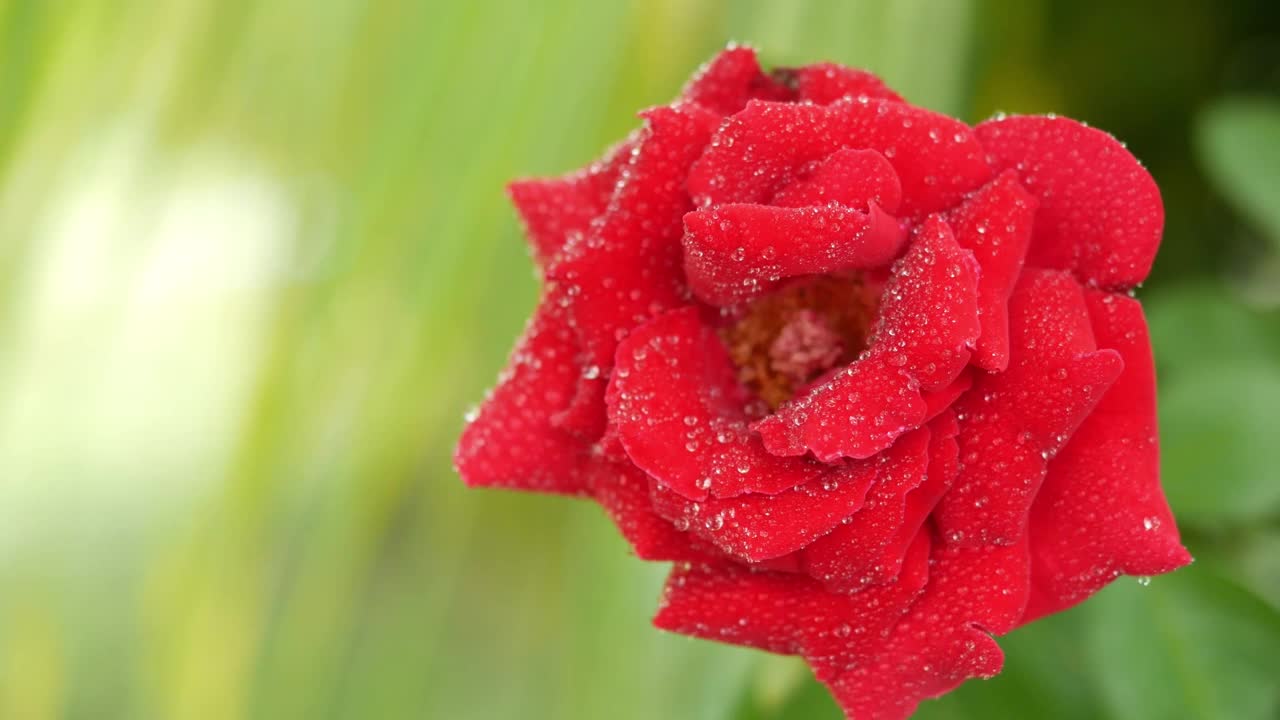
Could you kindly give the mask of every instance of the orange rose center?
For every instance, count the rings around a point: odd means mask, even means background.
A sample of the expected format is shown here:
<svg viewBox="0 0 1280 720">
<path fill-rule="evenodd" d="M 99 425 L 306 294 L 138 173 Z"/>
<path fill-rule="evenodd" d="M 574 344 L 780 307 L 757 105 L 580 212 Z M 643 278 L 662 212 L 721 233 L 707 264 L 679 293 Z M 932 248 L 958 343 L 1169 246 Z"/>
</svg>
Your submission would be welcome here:
<svg viewBox="0 0 1280 720">
<path fill-rule="evenodd" d="M 866 348 L 878 307 L 879 292 L 859 275 L 842 277 L 822 276 L 788 285 L 749 304 L 737 322 L 720 332 L 738 372 L 739 380 L 771 408 L 775 409 L 807 385 L 831 369 L 851 363 Z"/>
</svg>

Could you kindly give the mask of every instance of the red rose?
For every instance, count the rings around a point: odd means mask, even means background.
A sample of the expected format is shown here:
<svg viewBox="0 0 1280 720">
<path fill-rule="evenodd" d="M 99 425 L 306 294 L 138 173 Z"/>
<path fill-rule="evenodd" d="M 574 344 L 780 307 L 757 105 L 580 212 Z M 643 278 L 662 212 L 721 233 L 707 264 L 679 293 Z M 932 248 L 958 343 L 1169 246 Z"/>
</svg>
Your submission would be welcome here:
<svg viewBox="0 0 1280 720">
<path fill-rule="evenodd" d="M 644 111 L 645 126 L 588 169 L 558 179 L 515 182 L 510 189 L 547 282 L 542 301 L 500 381 L 462 437 L 455 462 L 466 483 L 591 496 L 603 505 L 643 559 L 677 561 L 655 623 L 666 630 L 804 656 L 851 717 L 900 718 L 970 677 L 995 675 L 1004 660 L 992 637 L 1078 603 L 1121 574 L 1154 575 L 1189 563 L 1159 484 L 1153 363 L 1142 308 L 1127 292 L 1146 277 L 1160 240 L 1164 209 L 1149 173 L 1111 136 L 1062 117 L 1008 117 L 970 126 L 905 102 L 872 75 L 830 64 L 762 73 L 751 49 L 730 48 L 701 70 L 674 104 Z"/>
</svg>

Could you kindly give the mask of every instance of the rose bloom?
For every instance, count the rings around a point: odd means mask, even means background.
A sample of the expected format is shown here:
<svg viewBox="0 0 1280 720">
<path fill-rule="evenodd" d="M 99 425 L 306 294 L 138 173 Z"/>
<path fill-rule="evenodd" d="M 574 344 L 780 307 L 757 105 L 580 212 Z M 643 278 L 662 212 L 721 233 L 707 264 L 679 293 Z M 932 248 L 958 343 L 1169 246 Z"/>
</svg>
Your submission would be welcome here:
<svg viewBox="0 0 1280 720">
<path fill-rule="evenodd" d="M 1130 294 L 1149 272 L 1164 226 L 1161 198 L 1152 178 L 1115 138 L 1070 119 L 1051 116 L 1002 116 L 973 126 L 909 104 L 867 72 L 826 64 L 763 73 L 752 50 L 732 46 L 700 70 L 674 104 L 642 111 L 643 127 L 584 170 L 560 178 L 518 181 L 509 187 L 545 281 L 541 302 L 498 383 L 463 433 L 455 463 L 466 483 L 592 497 L 603 506 L 642 559 L 676 562 L 654 622 L 662 629 L 804 657 L 851 718 L 898 719 L 970 678 L 998 674 L 1004 658 L 993 637 L 1077 604 L 1122 574 L 1150 576 L 1190 563 L 1159 484 L 1153 360 L 1142 307 Z"/>
</svg>

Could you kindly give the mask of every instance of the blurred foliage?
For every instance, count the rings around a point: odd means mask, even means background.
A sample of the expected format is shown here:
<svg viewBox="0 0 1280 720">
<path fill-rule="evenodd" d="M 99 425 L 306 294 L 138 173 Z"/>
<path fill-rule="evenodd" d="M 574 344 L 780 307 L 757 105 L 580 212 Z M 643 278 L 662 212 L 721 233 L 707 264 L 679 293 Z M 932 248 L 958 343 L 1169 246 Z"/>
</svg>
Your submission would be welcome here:
<svg viewBox="0 0 1280 720">
<path fill-rule="evenodd" d="M 1203 112 L 1199 129 L 1199 145 L 1204 164 L 1225 199 L 1259 227 L 1276 248 L 1280 250 L 1280 205 L 1276 205 L 1274 191 L 1280 180 L 1280 100 L 1263 98 L 1230 98 L 1214 103 Z"/>
<path fill-rule="evenodd" d="M 690 70 L 730 39 L 755 43 L 770 64 L 830 59 L 873 68 L 915 102 L 976 121 L 994 111 L 1059 112 L 1084 119 L 1125 139 L 1162 184 L 1168 212 L 1166 243 L 1146 293 L 1160 368 L 1167 485 L 1197 566 L 1144 587 L 1125 579 L 1091 603 L 1010 635 L 1006 673 L 922 708 L 922 718 L 1275 718 L 1280 698 L 1280 474 L 1274 434 L 1280 415 L 1277 104 L 1280 93 L 1280 9 L 1273 2 L 1000 0 L 800 2 L 669 0 L 438 3 L 347 0 L 0 0 L 0 589 L 0 718 L 654 718 L 825 718 L 836 711 L 796 662 L 660 634 L 647 626 L 664 570 L 634 561 L 596 508 L 555 498 L 463 490 L 448 462 L 463 410 L 490 384 L 538 291 L 501 186 L 513 175 L 557 173 L 580 165 L 636 124 L 635 109 L 671 98 Z"/>
</svg>

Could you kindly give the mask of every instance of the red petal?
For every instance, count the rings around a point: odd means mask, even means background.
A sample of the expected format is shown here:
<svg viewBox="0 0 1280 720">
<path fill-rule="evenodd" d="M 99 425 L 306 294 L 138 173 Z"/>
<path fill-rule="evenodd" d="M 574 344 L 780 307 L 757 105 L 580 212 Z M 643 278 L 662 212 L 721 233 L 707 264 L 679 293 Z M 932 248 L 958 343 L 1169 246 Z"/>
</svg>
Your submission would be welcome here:
<svg viewBox="0 0 1280 720">
<path fill-rule="evenodd" d="M 933 215 L 921 226 L 908 253 L 899 261 L 885 289 L 879 323 L 867 353 L 826 383 L 790 402 L 755 426 L 769 451 L 778 455 L 799 455 L 811 450 L 821 461 L 843 457 L 866 458 L 884 449 L 902 434 L 922 425 L 930 410 L 921 393 L 942 390 L 955 381 L 969 361 L 969 349 L 980 334 L 977 312 L 977 268 L 970 251 L 960 249 L 945 222 Z"/>
<path fill-rule="evenodd" d="M 896 212 L 901 201 L 901 185 L 892 166 L 883 155 L 873 150 L 840 149 L 821 161 L 811 173 L 784 188 L 771 200 L 770 204 L 782 207 L 799 207 L 834 203 L 858 210 L 869 210 L 872 202 L 891 215 Z"/>
<path fill-rule="evenodd" d="M 677 529 L 685 529 L 713 544 L 724 552 L 750 562 L 758 562 L 784 556 L 808 545 L 816 539 L 830 532 L 862 506 L 868 490 L 877 475 L 877 469 L 873 463 L 855 463 L 829 471 L 820 479 L 774 495 L 748 494 L 725 498 L 712 498 L 702 502 L 691 501 L 655 482 L 651 487 L 654 506 L 658 514 L 673 522 Z"/>
<path fill-rule="evenodd" d="M 636 139 L 632 137 L 612 148 L 602 158 L 584 169 L 561 177 L 517 180 L 508 185 L 507 191 L 525 226 L 536 261 L 545 268 L 558 253 L 571 236 L 586 234 L 592 221 L 604 213 L 612 196 L 622 168 L 629 160 Z"/>
<path fill-rule="evenodd" d="M 501 487 L 569 494 L 585 494 L 588 445 L 575 437 L 552 426 L 549 417 L 570 402 L 580 370 L 576 338 L 564 318 L 558 289 L 551 287 L 516 346 L 496 386 L 463 433 L 455 453 L 455 466 L 467 485 Z"/>
<path fill-rule="evenodd" d="M 719 556 L 715 549 L 697 542 L 688 533 L 678 532 L 672 523 L 654 513 L 650 497 L 650 478 L 644 473 L 630 464 L 598 461 L 592 465 L 591 480 L 592 493 L 615 523 L 640 559 L 658 561 L 708 561 Z"/>
<path fill-rule="evenodd" d="M 896 576 L 896 566 L 892 575 L 880 563 L 887 546 L 904 526 L 908 494 L 922 486 L 929 468 L 931 432 L 927 429 L 920 429 L 902 438 L 877 459 L 882 466 L 879 479 L 869 493 L 863 508 L 829 534 L 817 540 L 803 550 L 801 565 L 805 573 L 822 581 L 831 592 L 856 592 L 875 582 L 882 582 Z M 917 523 L 913 531 L 904 538 L 897 552 L 905 552 L 907 542 L 913 539 L 921 523 Z"/>
<path fill-rule="evenodd" d="M 1027 271 L 1010 299 L 1010 328 L 1013 350 L 1010 368 L 1005 373 L 985 376 L 954 406 L 961 420 L 960 447 L 962 466 L 953 488 L 943 499 L 935 516 L 941 531 L 950 542 L 962 544 L 1005 544 L 1024 535 L 1029 510 L 1041 484 L 1048 458 L 1059 450 L 1118 376 L 1123 364 L 1115 350 L 1096 351 L 1082 292 L 1078 284 L 1066 274 L 1052 271 Z"/>
<path fill-rule="evenodd" d="M 796 180 L 809 165 L 843 148 L 876 150 L 885 156 L 893 166 L 901 182 L 903 197 L 901 213 L 915 216 L 948 208 L 992 176 L 973 131 L 959 121 L 893 100 L 840 100 L 829 106 L 753 101 L 741 112 L 727 119 L 689 176 L 689 188 L 699 208 L 729 203 L 762 203 Z"/>
<path fill-rule="evenodd" d="M 1165 216 L 1159 191 L 1152 177 L 1113 136 L 1063 117 L 1019 116 L 984 122 L 975 128 L 990 161 L 997 170 L 1015 169 L 1026 188 L 1040 200 L 1027 262 L 1031 266 L 1070 270 L 1083 282 L 1111 289 L 1132 287 L 1142 282 L 1149 272 L 1160 241 Z"/>
<path fill-rule="evenodd" d="M 1009 363 L 1009 345 L 1007 304 L 1021 271 L 1030 240 L 1037 202 L 1018 182 L 1015 172 L 1006 171 L 974 194 L 949 214 L 948 218 L 960 246 L 972 251 L 981 269 L 978 299 L 982 332 L 974 352 L 974 361 L 979 367 L 991 371 L 1004 371 Z"/>
<path fill-rule="evenodd" d="M 686 86 L 681 95 L 682 100 L 695 103 L 722 115 L 730 115 L 741 110 L 750 98 L 778 100 L 790 100 L 794 93 L 784 86 L 777 83 L 763 73 L 758 63 L 754 49 L 742 46 L 731 46 L 721 52 L 697 71 Z"/>
<path fill-rule="evenodd" d="M 926 392 L 941 390 L 953 382 L 969 362 L 970 350 L 980 333 L 977 305 L 978 270 L 972 254 L 958 245 L 947 223 L 937 216 L 931 216 L 919 229 L 910 251 L 894 269 L 894 273 L 885 290 L 881 315 L 871 347 L 871 354 L 884 354 L 889 364 L 904 368 L 915 377 Z"/>
<path fill-rule="evenodd" d="M 857 98 L 861 96 L 877 99 L 902 102 L 903 98 L 891 89 L 877 76 L 864 70 L 847 67 L 832 63 L 817 63 L 796 69 L 783 71 L 797 88 L 800 100 L 812 102 L 821 105 L 827 105 L 843 98 Z"/>
<path fill-rule="evenodd" d="M 777 412 L 754 425 L 769 452 L 781 456 L 796 456 L 811 452 L 822 461 L 834 461 L 842 457 L 869 458 L 891 445 L 898 436 L 923 424 L 928 408 L 920 393 L 918 382 L 905 371 L 874 358 L 862 358 L 808 394 L 781 406 Z"/>
<path fill-rule="evenodd" d="M 962 548 L 934 545 L 929 583 L 923 595 L 892 631 L 872 662 L 860 663 L 827 682 L 847 716 L 870 720 L 903 720 L 912 714 L 920 701 L 945 694 L 971 677 L 992 677 L 1000 671 L 1004 656 L 990 634 L 1003 634 L 1013 628 L 1026 605 L 1028 572 L 1026 540 L 1009 547 Z"/>
<path fill-rule="evenodd" d="M 929 536 L 923 532 L 912 546 L 898 582 L 853 595 L 830 593 L 814 580 L 790 573 L 758 572 L 733 563 L 677 566 L 669 579 L 654 624 L 659 628 L 697 637 L 754 647 L 778 653 L 803 655 L 828 673 L 874 655 L 884 638 L 924 587 L 929 571 Z"/>
<path fill-rule="evenodd" d="M 965 371 L 960 374 L 953 382 L 940 390 L 925 394 L 923 398 L 926 406 L 925 422 L 931 421 L 951 407 L 956 400 L 971 389 L 975 381 L 973 372 Z"/>
<path fill-rule="evenodd" d="M 959 429 L 954 413 L 947 411 L 931 423 L 931 437 L 928 473 L 924 482 L 907 495 L 904 518 L 895 535 L 886 545 L 881 558 L 873 568 L 872 583 L 883 583 L 897 577 L 912 539 L 917 535 L 938 503 L 953 483 L 959 469 L 957 436 Z"/>
<path fill-rule="evenodd" d="M 607 416 L 604 400 L 607 380 L 606 372 L 597 365 L 588 365 L 583 371 L 578 381 L 576 391 L 569 406 L 553 415 L 551 421 L 554 426 L 588 441 L 599 439 L 606 428 Z"/>
<path fill-rule="evenodd" d="M 632 461 L 663 485 L 687 499 L 699 502 L 708 496 L 730 497 L 747 493 L 775 494 L 829 474 L 832 468 L 806 459 L 777 457 L 766 452 L 759 438 L 749 432 L 745 411 L 746 399 L 724 346 L 713 331 L 701 323 L 696 308 L 670 312 L 640 327 L 619 345 L 616 368 L 608 392 L 609 415 L 617 434 Z"/>
<path fill-rule="evenodd" d="M 607 375 L 619 337 L 661 311 L 683 305 L 680 240 L 683 216 L 691 207 L 682 183 L 691 163 L 700 154 L 719 118 L 694 104 L 653 109 L 644 113 L 647 123 L 604 219 L 592 226 L 591 231 L 568 245 L 549 275 L 565 286 L 570 302 L 570 318 L 582 341 L 585 369 L 584 382 L 572 412 L 557 419 L 559 425 L 594 441 L 602 429 L 603 380 Z"/>
<path fill-rule="evenodd" d="M 786 278 L 851 269 L 870 269 L 889 263 L 900 251 L 907 237 L 895 219 L 872 204 L 868 213 L 838 205 L 797 208 L 730 204 L 692 212 L 685 216 L 684 269 L 692 292 L 707 303 L 723 306 L 735 304 L 770 291 Z"/>
<path fill-rule="evenodd" d="M 1032 596 L 1024 622 L 1071 607 L 1091 595 L 1119 574 L 1156 575 L 1188 564 L 1192 559 L 1180 542 L 1178 531 L 1160 486 L 1156 412 L 1155 375 L 1147 329 L 1140 304 L 1131 298 L 1092 290 L 1085 296 L 1098 345 L 1118 350 L 1124 359 L 1124 371 L 1053 462 L 1031 512 Z"/>
</svg>

